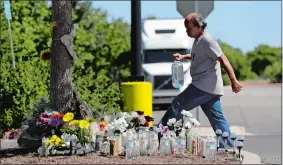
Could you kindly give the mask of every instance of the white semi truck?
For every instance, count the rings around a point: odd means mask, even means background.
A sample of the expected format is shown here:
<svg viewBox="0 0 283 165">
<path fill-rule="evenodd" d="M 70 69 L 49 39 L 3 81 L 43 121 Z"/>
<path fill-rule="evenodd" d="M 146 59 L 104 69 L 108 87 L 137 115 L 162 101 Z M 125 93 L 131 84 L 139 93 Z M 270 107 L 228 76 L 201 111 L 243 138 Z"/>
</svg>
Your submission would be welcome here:
<svg viewBox="0 0 283 165">
<path fill-rule="evenodd" d="M 178 89 L 173 88 L 172 84 L 171 75 L 171 66 L 174 60 L 173 55 L 175 53 L 185 54 L 190 53 L 191 49 L 194 39 L 188 37 L 184 25 L 184 19 L 148 19 L 142 21 L 142 55 L 143 61 L 142 66 L 144 75 L 147 81 L 151 82 L 153 87 L 153 103 L 154 109 L 157 109 L 164 105 L 168 106 L 171 102 L 175 96 L 176 96 L 181 92 L 191 83 L 190 68 L 190 61 L 183 62 L 184 70 L 184 85 L 182 88 Z"/>
</svg>

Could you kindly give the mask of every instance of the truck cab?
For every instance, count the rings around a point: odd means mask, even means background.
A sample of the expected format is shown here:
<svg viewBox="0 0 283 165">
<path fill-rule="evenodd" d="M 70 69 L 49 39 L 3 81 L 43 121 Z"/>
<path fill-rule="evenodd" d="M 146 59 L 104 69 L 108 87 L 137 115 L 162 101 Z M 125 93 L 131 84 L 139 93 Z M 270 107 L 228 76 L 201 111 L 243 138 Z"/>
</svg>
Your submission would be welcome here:
<svg viewBox="0 0 283 165">
<path fill-rule="evenodd" d="M 176 95 L 177 95 L 181 92 L 191 83 L 190 68 L 190 61 L 182 61 L 184 69 L 184 86 L 176 90 L 172 85 L 171 66 L 174 61 L 173 54 L 176 53 L 185 54 L 189 54 L 191 50 L 194 39 L 187 36 L 185 27 L 184 26 L 184 19 L 150 19 L 148 20 L 143 20 L 142 25 L 142 66 L 144 75 L 147 81 L 152 83 L 153 91 L 153 105 L 154 109 L 159 109 L 163 105 L 169 106 Z"/>
</svg>

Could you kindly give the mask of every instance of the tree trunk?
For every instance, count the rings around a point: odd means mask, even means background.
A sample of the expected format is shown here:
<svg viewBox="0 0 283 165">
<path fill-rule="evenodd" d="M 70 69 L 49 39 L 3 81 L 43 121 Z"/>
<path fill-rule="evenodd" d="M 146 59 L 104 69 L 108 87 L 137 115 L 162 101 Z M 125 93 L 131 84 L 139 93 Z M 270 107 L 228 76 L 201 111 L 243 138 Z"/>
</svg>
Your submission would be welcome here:
<svg viewBox="0 0 283 165">
<path fill-rule="evenodd" d="M 51 66 L 50 89 L 50 100 L 56 111 L 64 113 L 71 111 L 73 105 L 71 104 L 73 96 L 72 87 L 72 59 L 67 49 L 60 39 L 62 36 L 67 34 L 70 32 L 72 25 L 72 1 L 68 0 L 52 0 L 52 22 L 57 23 L 53 30 L 52 42 L 51 53 Z"/>
</svg>

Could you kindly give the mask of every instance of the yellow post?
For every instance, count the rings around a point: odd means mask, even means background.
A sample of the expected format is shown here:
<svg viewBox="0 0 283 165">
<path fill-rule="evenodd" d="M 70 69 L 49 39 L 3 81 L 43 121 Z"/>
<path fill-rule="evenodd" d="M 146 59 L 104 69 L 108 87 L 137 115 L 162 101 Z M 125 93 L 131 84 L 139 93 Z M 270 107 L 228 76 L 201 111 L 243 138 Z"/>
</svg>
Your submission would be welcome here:
<svg viewBox="0 0 283 165">
<path fill-rule="evenodd" d="M 144 113 L 144 116 L 148 116 L 152 117 L 152 84 L 149 82 L 124 82 L 122 83 L 121 84 L 121 92 L 123 93 L 124 97 L 124 108 L 128 110 L 139 111 L 137 110 L 145 112 Z M 149 126 L 152 126 L 152 122 L 151 123 L 150 121 Z"/>
</svg>

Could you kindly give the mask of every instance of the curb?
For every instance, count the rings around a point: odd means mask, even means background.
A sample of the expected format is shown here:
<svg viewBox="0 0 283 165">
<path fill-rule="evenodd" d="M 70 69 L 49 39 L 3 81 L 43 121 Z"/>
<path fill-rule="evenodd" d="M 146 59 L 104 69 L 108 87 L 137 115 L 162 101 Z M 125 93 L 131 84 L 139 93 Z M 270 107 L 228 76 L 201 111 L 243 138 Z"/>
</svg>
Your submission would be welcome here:
<svg viewBox="0 0 283 165">
<path fill-rule="evenodd" d="M 261 161 L 261 160 L 260 156 L 254 153 L 253 153 L 246 151 L 242 151 L 242 155 L 243 159 L 242 164 L 262 164 Z"/>
</svg>

